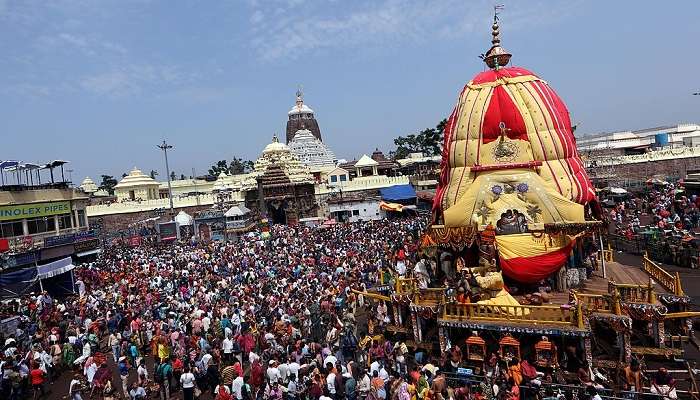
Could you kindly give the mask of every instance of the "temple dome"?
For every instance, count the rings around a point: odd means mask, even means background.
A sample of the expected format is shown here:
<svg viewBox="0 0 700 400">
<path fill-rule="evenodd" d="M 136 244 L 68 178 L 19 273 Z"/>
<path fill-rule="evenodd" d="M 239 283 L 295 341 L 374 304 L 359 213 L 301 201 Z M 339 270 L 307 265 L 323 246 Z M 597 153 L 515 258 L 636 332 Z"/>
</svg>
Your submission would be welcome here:
<svg viewBox="0 0 700 400">
<path fill-rule="evenodd" d="M 264 154 L 274 153 L 281 152 L 290 152 L 290 150 L 288 146 L 278 141 L 277 135 L 273 136 L 272 142 L 265 147 L 262 152 Z"/>
<path fill-rule="evenodd" d="M 86 177 L 81 183 L 79 187 L 86 193 L 90 194 L 98 191 L 98 187 L 90 177 Z"/>
<path fill-rule="evenodd" d="M 280 143 L 277 137 L 273 136 L 272 143 L 268 144 L 263 150 L 261 156 L 254 162 L 254 173 L 257 175 L 264 175 L 269 168 L 281 170 L 288 178 L 293 183 L 313 183 L 313 178 L 310 172 L 309 167 L 300 161 L 287 145 Z"/>
<path fill-rule="evenodd" d="M 150 186 L 154 185 L 159 186 L 160 184 L 152 178 L 150 176 L 146 175 L 140 170 L 138 168 L 134 167 L 127 176 L 121 179 L 115 188 L 129 187 L 142 186 Z"/>
</svg>

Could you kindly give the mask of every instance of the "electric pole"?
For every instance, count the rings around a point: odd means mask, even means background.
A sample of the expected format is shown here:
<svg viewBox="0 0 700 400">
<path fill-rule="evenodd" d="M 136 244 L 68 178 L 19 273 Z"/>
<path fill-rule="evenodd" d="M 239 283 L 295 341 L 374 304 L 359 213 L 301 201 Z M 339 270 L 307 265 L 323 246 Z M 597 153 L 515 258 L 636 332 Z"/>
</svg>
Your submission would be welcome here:
<svg viewBox="0 0 700 400">
<path fill-rule="evenodd" d="M 167 153 L 168 149 L 172 149 L 174 146 L 166 144 L 168 143 L 164 139 L 162 144 L 156 146 L 164 152 L 165 161 L 166 169 L 166 176 L 168 187 L 169 202 L 170 208 L 171 217 L 174 216 L 173 198 L 172 193 L 170 178 L 170 173 Z"/>
</svg>

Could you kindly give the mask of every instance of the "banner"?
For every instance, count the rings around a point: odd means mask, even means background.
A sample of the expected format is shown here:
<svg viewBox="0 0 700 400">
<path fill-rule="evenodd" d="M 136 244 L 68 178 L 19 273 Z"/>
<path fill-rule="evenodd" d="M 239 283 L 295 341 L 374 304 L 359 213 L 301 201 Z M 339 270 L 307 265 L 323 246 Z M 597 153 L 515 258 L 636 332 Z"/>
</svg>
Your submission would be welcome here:
<svg viewBox="0 0 700 400">
<path fill-rule="evenodd" d="M 0 206 L 0 221 L 6 221 L 50 216 L 71 213 L 70 201 L 60 201 L 58 202 L 51 202 L 27 204 Z"/>
</svg>

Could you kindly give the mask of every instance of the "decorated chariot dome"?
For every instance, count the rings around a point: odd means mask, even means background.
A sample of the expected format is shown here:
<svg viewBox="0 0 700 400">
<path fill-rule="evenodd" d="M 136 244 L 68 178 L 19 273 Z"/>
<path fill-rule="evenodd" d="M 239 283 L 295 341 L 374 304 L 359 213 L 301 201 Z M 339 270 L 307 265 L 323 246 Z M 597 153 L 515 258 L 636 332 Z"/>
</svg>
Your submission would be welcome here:
<svg viewBox="0 0 700 400">
<path fill-rule="evenodd" d="M 546 81 L 523 67 L 508 66 L 511 56 L 501 45 L 497 13 L 492 32 L 492 47 L 482 57 L 490 69 L 476 75 L 462 90 L 446 125 L 440 179 L 433 206 L 436 225 L 445 231 L 462 229 L 461 238 L 466 230 L 483 231 L 490 226 L 497 231 L 496 242 L 503 274 L 520 281 L 538 281 L 559 269 L 565 261 L 572 243 L 571 236 L 557 235 L 557 240 L 537 238 L 529 231 L 545 232 L 545 226 L 586 224 L 583 206 L 595 198 L 595 192 L 578 154 L 568 111 L 564 103 Z M 537 240 L 547 245 L 533 245 Z"/>
</svg>

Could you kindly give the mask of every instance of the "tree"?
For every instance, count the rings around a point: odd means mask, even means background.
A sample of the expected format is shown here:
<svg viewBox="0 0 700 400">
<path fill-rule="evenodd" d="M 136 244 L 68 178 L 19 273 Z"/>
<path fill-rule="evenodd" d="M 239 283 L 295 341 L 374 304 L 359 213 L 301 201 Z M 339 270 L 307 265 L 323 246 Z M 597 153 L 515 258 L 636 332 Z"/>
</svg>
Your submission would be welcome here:
<svg viewBox="0 0 700 400">
<path fill-rule="evenodd" d="M 221 160 L 216 162 L 216 164 L 209 168 L 208 173 L 212 176 L 217 176 L 221 173 L 224 172 L 228 173 L 228 164 L 226 160 Z"/>
<path fill-rule="evenodd" d="M 254 165 L 252 161 L 234 157 L 232 161 L 230 162 L 229 167 L 229 174 L 233 175 L 242 174 L 252 171 Z"/>
<path fill-rule="evenodd" d="M 213 176 L 217 176 L 223 172 L 229 175 L 234 175 L 247 173 L 252 171 L 254 166 L 253 162 L 249 160 L 244 160 L 235 156 L 229 164 L 226 160 L 217 161 L 217 163 L 209 168 L 208 173 Z"/>
<path fill-rule="evenodd" d="M 114 186 L 116 186 L 118 182 L 117 181 L 113 176 L 105 175 L 101 175 L 101 182 L 99 186 L 99 189 L 104 190 L 110 194 L 108 195 L 113 195 L 114 193 Z"/>
<path fill-rule="evenodd" d="M 393 154 L 395 159 L 406 158 L 411 153 L 420 152 L 427 156 L 441 155 L 442 150 L 444 131 L 447 121 L 448 120 L 444 119 L 437 124 L 435 128 L 431 128 L 425 129 L 416 134 L 409 134 L 405 136 L 400 136 L 394 139 L 394 143 L 397 147 Z"/>
<path fill-rule="evenodd" d="M 127 173 L 123 173 L 122 176 L 123 179 L 125 177 L 129 175 Z"/>
<path fill-rule="evenodd" d="M 159 175 L 157 171 L 153 170 L 150 171 L 150 176 L 152 179 L 156 179 L 156 176 Z"/>
<path fill-rule="evenodd" d="M 181 180 L 185 180 L 186 178 L 184 174 L 181 174 L 180 179 Z"/>
<path fill-rule="evenodd" d="M 170 180 L 172 181 L 176 180 L 176 173 L 173 171 L 171 171 L 170 176 Z"/>
</svg>

